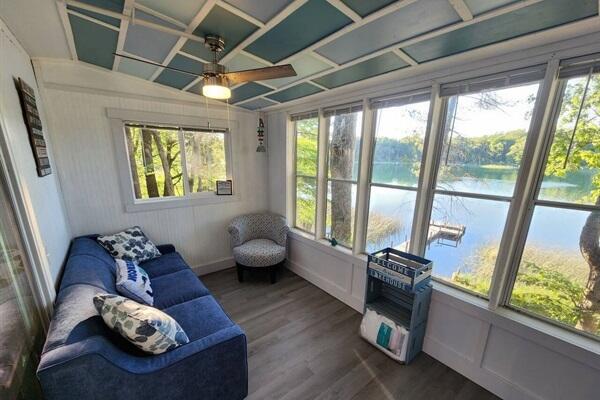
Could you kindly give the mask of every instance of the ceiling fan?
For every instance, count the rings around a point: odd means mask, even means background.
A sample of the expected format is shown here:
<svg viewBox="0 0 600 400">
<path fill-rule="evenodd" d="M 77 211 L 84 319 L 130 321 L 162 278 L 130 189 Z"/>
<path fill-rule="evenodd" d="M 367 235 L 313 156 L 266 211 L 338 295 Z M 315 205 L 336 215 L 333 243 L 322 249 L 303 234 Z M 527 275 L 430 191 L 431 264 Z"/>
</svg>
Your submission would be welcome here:
<svg viewBox="0 0 600 400">
<path fill-rule="evenodd" d="M 207 34 L 204 39 L 205 46 L 209 48 L 213 53 L 213 60 L 209 63 L 205 63 L 201 74 L 148 61 L 122 54 L 114 53 L 114 55 L 157 66 L 182 73 L 198 77 L 203 77 L 203 82 L 202 93 L 205 97 L 222 100 L 229 99 L 231 95 L 230 85 L 234 85 L 238 83 L 253 81 L 258 81 L 295 76 L 296 72 L 291 64 L 239 71 L 226 72 L 226 68 L 218 62 L 218 54 L 224 50 L 225 44 L 224 40 L 220 36 Z"/>
</svg>

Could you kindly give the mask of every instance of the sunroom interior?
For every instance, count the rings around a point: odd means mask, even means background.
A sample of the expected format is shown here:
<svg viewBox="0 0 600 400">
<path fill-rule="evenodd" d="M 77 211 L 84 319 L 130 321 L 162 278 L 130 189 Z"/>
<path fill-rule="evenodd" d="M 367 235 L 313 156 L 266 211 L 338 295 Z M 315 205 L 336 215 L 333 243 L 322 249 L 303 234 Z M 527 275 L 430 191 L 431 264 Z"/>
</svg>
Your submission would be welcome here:
<svg viewBox="0 0 600 400">
<path fill-rule="evenodd" d="M 585 0 L 0 0 L 0 399 L 9 399 L 432 399 L 597 399 L 600 371 L 600 1 Z"/>
</svg>

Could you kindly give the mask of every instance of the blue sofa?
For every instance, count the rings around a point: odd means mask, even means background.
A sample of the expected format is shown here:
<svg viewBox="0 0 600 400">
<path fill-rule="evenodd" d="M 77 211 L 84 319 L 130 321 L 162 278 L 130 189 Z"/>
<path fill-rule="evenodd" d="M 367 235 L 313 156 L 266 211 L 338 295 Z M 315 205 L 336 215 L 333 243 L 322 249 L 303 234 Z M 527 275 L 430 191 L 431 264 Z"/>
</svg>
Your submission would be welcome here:
<svg viewBox="0 0 600 400">
<path fill-rule="evenodd" d="M 173 317 L 187 333 L 190 343 L 160 355 L 150 355 L 142 352 L 106 326 L 94 307 L 92 297 L 99 293 L 115 293 L 115 260 L 91 237 L 76 238 L 72 243 L 57 297 L 53 316 L 37 372 L 46 400 L 119 399 L 133 400 L 164 399 L 243 399 L 247 394 L 247 358 L 246 337 L 241 328 L 232 321 L 172 245 L 158 246 L 163 256 L 140 264 L 150 276 L 155 298 L 155 306 Z"/>
</svg>

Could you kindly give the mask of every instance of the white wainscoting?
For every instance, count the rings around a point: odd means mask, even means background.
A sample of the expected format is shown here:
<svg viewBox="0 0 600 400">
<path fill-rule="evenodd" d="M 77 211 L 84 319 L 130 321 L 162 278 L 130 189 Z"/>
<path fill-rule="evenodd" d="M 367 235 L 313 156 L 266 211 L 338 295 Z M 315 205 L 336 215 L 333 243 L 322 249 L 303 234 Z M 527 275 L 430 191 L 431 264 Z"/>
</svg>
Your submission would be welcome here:
<svg viewBox="0 0 600 400">
<path fill-rule="evenodd" d="M 505 310 L 494 312 L 487 309 L 486 302 L 435 282 L 424 347 L 425 352 L 504 399 L 598 399 L 597 385 L 600 380 L 600 357 L 597 352 L 576 346 L 561 339 L 561 330 Z M 290 234 L 288 268 L 307 280 L 359 311 L 363 310 L 366 272 L 366 257 L 355 257 L 343 248 L 332 248 L 326 241 L 316 241 L 295 230 Z"/>
<path fill-rule="evenodd" d="M 232 266 L 229 238 L 226 228 L 232 218 L 240 214 L 267 209 L 267 155 L 256 152 L 256 134 L 257 114 L 230 107 L 229 117 L 236 122 L 232 124 L 233 160 L 236 179 L 234 184 L 237 200 L 214 204 L 205 204 L 149 211 L 126 212 L 119 185 L 117 159 L 107 109 L 118 109 L 206 118 L 206 106 L 199 96 L 182 93 L 135 78 L 89 66 L 64 61 L 36 60 L 35 64 L 47 105 L 57 165 L 63 190 L 69 222 L 74 236 L 95 233 L 109 233 L 137 224 L 157 243 L 173 243 L 189 264 L 201 273 Z M 225 120 L 229 116 L 224 106 L 211 103 L 209 113 L 211 118 Z"/>
</svg>

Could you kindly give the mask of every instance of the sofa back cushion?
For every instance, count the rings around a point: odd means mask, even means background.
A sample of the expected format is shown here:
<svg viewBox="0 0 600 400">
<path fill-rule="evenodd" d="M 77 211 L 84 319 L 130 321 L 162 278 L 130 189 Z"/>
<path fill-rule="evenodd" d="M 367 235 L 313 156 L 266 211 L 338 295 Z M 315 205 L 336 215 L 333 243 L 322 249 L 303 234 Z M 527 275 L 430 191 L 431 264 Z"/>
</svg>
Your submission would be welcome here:
<svg viewBox="0 0 600 400">
<path fill-rule="evenodd" d="M 116 267 L 115 260 L 93 239 L 86 237 L 74 238 L 65 267 L 60 287 L 60 292 L 71 285 L 80 284 L 84 284 L 93 286 L 101 289 L 105 292 L 112 293 L 116 293 Z"/>
</svg>

